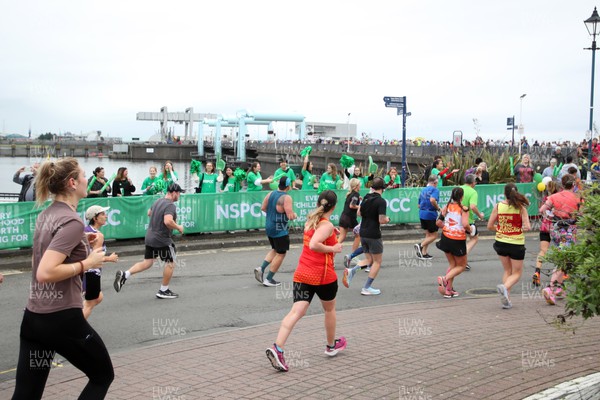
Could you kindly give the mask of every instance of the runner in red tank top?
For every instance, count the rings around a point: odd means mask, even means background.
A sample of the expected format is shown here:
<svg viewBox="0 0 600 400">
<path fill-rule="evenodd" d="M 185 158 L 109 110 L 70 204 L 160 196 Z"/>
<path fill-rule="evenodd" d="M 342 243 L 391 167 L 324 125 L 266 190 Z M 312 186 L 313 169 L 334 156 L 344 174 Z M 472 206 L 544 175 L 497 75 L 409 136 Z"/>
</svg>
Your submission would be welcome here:
<svg viewBox="0 0 600 400">
<path fill-rule="evenodd" d="M 273 346 L 265 351 L 274 369 L 285 372 L 289 370 L 284 357 L 283 347 L 296 323 L 304 316 L 315 293 L 320 298 L 325 314 L 325 322 L 327 341 L 325 355 L 334 356 L 346 347 L 346 340 L 343 336 L 335 340 L 336 321 L 335 300 L 338 287 L 336 274 L 334 268 L 334 254 L 341 252 L 342 246 L 337 240 L 337 232 L 329 219 L 335 208 L 337 201 L 336 193 L 328 189 L 319 195 L 317 202 L 318 207 L 308 215 L 304 230 L 303 248 L 293 280 L 293 299 L 294 303 L 291 310 L 282 321 L 277 338 Z"/>
</svg>

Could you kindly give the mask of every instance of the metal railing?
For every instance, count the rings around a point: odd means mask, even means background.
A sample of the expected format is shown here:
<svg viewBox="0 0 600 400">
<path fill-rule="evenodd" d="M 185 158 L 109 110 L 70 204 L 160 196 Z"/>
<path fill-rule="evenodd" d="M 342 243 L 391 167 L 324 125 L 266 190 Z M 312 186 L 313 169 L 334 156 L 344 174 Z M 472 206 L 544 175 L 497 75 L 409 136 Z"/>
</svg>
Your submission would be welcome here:
<svg viewBox="0 0 600 400">
<path fill-rule="evenodd" d="M 19 194 L 17 193 L 0 193 L 0 202 L 17 202 L 19 197 Z"/>
</svg>

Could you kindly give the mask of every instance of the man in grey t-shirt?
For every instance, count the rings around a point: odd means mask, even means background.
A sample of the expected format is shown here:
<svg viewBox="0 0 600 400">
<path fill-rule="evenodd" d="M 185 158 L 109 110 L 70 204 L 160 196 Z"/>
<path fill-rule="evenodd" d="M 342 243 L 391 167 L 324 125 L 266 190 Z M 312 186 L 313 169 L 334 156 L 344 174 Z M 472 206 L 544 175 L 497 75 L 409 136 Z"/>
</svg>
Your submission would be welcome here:
<svg viewBox="0 0 600 400">
<path fill-rule="evenodd" d="M 165 263 L 164 267 L 162 284 L 156 296 L 162 299 L 173 299 L 179 296 L 170 290 L 168 286 L 172 276 L 176 258 L 175 246 L 172 237 L 172 231 L 176 230 L 183 234 L 183 226 L 176 223 L 176 208 L 174 203 L 178 201 L 180 197 L 180 193 L 185 193 L 177 183 L 173 183 L 168 187 L 166 196 L 158 200 L 153 204 L 148 212 L 150 219 L 147 232 L 145 238 L 145 253 L 144 260 L 136 264 L 126 271 L 117 271 L 114 284 L 115 291 L 119 292 L 126 281 L 132 275 L 150 268 L 153 264 L 155 259 L 159 257 Z"/>
</svg>

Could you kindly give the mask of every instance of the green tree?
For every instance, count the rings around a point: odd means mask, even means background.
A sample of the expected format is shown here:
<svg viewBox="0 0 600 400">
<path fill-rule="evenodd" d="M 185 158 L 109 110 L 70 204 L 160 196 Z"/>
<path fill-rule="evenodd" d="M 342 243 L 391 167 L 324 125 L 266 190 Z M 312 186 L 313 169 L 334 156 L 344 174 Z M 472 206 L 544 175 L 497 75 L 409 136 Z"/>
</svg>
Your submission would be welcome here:
<svg viewBox="0 0 600 400">
<path fill-rule="evenodd" d="M 53 138 L 53 134 L 49 132 L 48 133 L 42 134 L 38 137 L 38 140 L 52 140 Z"/>
<path fill-rule="evenodd" d="M 583 193 L 585 202 L 580 210 L 581 214 L 577 221 L 577 242 L 573 245 L 565 247 L 552 247 L 544 258 L 548 262 L 552 263 L 565 272 L 570 277 L 564 282 L 567 295 L 564 313 L 557 316 L 558 320 L 564 323 L 566 319 L 575 316 L 580 316 L 585 319 L 600 315 L 600 228 L 600 189 L 597 183 Z"/>
</svg>

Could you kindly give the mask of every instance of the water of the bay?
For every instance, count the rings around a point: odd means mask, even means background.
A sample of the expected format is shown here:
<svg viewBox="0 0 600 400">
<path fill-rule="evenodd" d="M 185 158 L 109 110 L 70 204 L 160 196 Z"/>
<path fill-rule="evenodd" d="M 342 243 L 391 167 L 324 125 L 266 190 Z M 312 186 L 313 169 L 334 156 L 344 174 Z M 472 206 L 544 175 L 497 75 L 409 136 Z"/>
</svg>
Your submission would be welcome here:
<svg viewBox="0 0 600 400">
<path fill-rule="evenodd" d="M 129 175 L 137 189 L 133 194 L 141 194 L 141 186 L 143 181 L 149 174 L 149 168 L 154 165 L 160 173 L 162 170 L 163 162 L 150 160 L 144 161 L 138 161 L 116 160 L 105 158 L 90 157 L 88 158 L 76 158 L 85 171 L 86 177 L 90 177 L 95 168 L 99 166 L 104 167 L 105 171 L 105 175 L 108 179 L 117 171 L 119 167 L 127 167 Z M 42 162 L 46 158 L 10 157 L 0 157 L 0 192 L 9 193 L 20 193 L 21 186 L 13 182 L 13 176 L 18 169 L 23 166 L 27 167 L 27 172 L 29 172 L 29 167 L 36 162 Z M 173 162 L 174 169 L 179 177 L 179 182 L 184 189 L 191 189 L 197 185 L 189 173 L 190 167 L 190 162 Z"/>
</svg>

